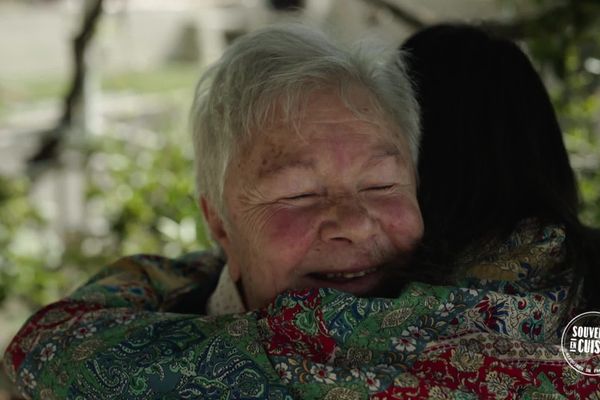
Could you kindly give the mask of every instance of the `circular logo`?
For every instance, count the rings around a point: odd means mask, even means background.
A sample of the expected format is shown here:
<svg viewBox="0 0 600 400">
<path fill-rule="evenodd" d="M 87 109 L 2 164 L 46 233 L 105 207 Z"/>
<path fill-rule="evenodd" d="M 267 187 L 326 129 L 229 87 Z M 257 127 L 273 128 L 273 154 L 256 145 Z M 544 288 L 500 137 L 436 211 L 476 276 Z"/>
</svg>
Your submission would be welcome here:
<svg viewBox="0 0 600 400">
<path fill-rule="evenodd" d="M 569 365 L 576 371 L 584 375 L 591 376 L 600 376 L 600 312 L 590 311 L 581 314 L 572 319 L 565 328 L 561 338 L 561 348 L 563 356 Z"/>
</svg>

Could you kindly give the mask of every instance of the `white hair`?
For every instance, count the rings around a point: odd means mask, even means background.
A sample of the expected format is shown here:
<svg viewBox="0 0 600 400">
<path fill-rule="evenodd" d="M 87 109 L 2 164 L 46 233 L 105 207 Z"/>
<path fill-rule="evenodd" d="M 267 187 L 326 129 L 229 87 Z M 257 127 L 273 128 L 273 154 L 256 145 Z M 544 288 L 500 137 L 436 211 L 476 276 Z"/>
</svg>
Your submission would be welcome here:
<svg viewBox="0 0 600 400">
<path fill-rule="evenodd" d="M 196 185 L 198 194 L 206 197 L 222 217 L 225 211 L 223 195 L 224 182 L 229 162 L 241 145 L 251 139 L 253 134 L 269 127 L 278 110 L 291 122 L 302 110 L 309 92 L 318 88 L 337 88 L 342 99 L 354 112 L 358 112 L 347 97 L 350 88 L 358 86 L 367 90 L 372 96 L 372 102 L 381 117 L 392 124 L 393 136 L 407 141 L 415 164 L 417 160 L 420 131 L 418 106 L 401 57 L 396 51 L 383 57 L 382 51 L 374 46 L 362 46 L 347 50 L 335 44 L 320 31 L 298 24 L 265 28 L 241 37 L 226 50 L 220 59 L 203 74 L 197 86 L 191 114 L 191 119 L 195 157 Z"/>
</svg>

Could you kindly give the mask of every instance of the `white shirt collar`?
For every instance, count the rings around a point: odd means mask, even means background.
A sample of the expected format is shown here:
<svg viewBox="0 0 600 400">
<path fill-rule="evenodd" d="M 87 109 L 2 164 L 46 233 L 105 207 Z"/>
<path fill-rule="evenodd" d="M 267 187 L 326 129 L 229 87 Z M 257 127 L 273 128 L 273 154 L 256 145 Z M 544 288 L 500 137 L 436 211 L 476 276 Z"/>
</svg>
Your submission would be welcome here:
<svg viewBox="0 0 600 400">
<path fill-rule="evenodd" d="M 226 264 L 221 272 L 218 283 L 216 288 L 208 300 L 206 309 L 209 316 L 218 316 L 222 315 L 243 313 L 247 311 L 238 289 L 235 283 L 231 278 L 229 271 L 228 265 Z"/>
</svg>

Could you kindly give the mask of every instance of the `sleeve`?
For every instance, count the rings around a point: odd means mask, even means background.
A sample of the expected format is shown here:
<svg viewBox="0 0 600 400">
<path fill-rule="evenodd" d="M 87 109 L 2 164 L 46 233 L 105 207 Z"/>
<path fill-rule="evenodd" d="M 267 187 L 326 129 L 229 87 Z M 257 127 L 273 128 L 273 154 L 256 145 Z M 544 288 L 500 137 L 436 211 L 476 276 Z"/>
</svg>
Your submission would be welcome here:
<svg viewBox="0 0 600 400">
<path fill-rule="evenodd" d="M 223 263 L 210 254 L 198 253 L 183 259 L 173 260 L 151 255 L 140 255 L 123 258 L 109 266 L 70 296 L 40 310 L 29 319 L 8 347 L 4 357 L 4 366 L 9 376 L 27 397 L 48 399 L 61 398 L 211 398 L 231 395 L 231 390 L 242 391 L 232 396 L 253 398 L 252 393 L 273 393 L 284 399 L 284 388 L 277 386 L 278 378 L 272 371 L 267 356 L 253 340 L 257 335 L 238 337 L 220 334 L 233 326 L 242 325 L 253 329 L 252 314 L 214 319 L 200 315 L 206 299 L 215 287 Z M 253 372 L 258 379 L 240 372 L 243 367 Z M 180 310 L 194 310 L 196 313 L 182 314 Z M 231 382 L 242 377 L 249 382 Z M 217 366 L 233 365 L 227 368 Z"/>
<path fill-rule="evenodd" d="M 101 304 L 107 308 L 123 307 L 141 310 L 154 311 L 186 312 L 194 314 L 204 314 L 205 302 L 216 286 L 224 262 L 210 253 L 204 252 L 190 254 L 175 260 L 153 255 L 137 255 L 123 258 L 114 263 L 91 279 L 88 283 L 74 292 L 68 299 L 89 303 Z"/>
</svg>

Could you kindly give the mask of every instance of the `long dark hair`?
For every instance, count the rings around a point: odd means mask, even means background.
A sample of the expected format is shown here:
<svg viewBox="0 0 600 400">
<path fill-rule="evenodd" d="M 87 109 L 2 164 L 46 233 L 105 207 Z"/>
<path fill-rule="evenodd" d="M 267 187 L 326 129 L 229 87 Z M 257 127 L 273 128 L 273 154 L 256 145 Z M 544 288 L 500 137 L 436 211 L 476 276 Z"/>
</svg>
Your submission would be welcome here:
<svg viewBox="0 0 600 400">
<path fill-rule="evenodd" d="M 576 281 L 573 288 L 585 275 L 583 295 L 588 307 L 599 307 L 600 299 L 591 285 L 598 272 L 593 268 L 595 247 L 588 244 L 595 233 L 582 226 L 578 219 L 579 199 L 576 180 L 563 142 L 562 132 L 546 89 L 528 58 L 514 42 L 495 37 L 474 26 L 445 24 L 424 29 L 408 39 L 400 48 L 408 54 L 409 75 L 416 86 L 422 121 L 422 135 L 419 163 L 419 199 L 425 226 L 425 234 L 419 259 L 440 268 L 452 269 L 457 257 L 473 244 L 506 238 L 524 218 L 536 218 L 543 223 L 561 223 L 567 230 L 567 264 L 575 267 Z"/>
</svg>

